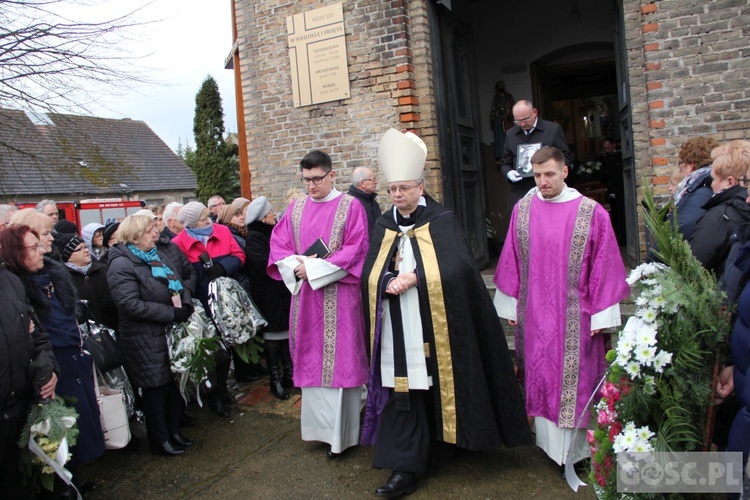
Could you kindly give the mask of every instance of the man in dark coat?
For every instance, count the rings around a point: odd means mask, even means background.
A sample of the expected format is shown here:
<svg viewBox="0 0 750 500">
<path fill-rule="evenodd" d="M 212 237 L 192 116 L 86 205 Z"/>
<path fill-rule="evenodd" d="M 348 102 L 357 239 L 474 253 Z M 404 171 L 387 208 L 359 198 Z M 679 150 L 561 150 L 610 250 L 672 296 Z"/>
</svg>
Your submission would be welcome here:
<svg viewBox="0 0 750 500">
<path fill-rule="evenodd" d="M 347 193 L 354 197 L 361 203 L 365 210 L 367 216 L 368 226 L 368 230 L 371 234 L 375 222 L 381 214 L 380 204 L 377 201 L 377 193 L 376 191 L 378 182 L 373 171 L 369 168 L 365 167 L 356 167 L 352 174 L 352 184 Z"/>
<path fill-rule="evenodd" d="M 20 449 L 17 444 L 28 413 L 29 405 L 35 397 L 47 398 L 54 394 L 59 369 L 46 333 L 43 329 L 32 324 L 30 310 L 26 303 L 25 293 L 22 285 L 18 278 L 5 269 L 3 264 L 0 268 L 0 498 L 30 498 L 30 492 L 22 490 L 19 468 Z M 36 374 L 48 381 L 43 384 L 31 378 Z"/>
<path fill-rule="evenodd" d="M 556 123 L 539 118 L 537 110 L 529 100 L 520 100 L 513 107 L 514 126 L 509 129 L 506 134 L 504 150 L 501 161 L 501 171 L 507 178 L 510 184 L 513 205 L 529 191 L 535 184 L 529 160 L 535 151 L 545 146 L 554 146 L 564 153 L 567 165 L 572 165 L 572 159 L 569 153 L 567 141 L 562 127 Z"/>
<path fill-rule="evenodd" d="M 370 335 L 371 366 L 367 405 L 361 444 L 375 444 L 374 467 L 394 470 L 386 484 L 375 491 L 378 496 L 395 497 L 416 491 L 415 474 L 426 471 L 431 457 L 453 452 L 455 447 L 472 450 L 485 450 L 502 446 L 527 445 L 532 443 L 522 399 L 503 332 L 485 285 L 474 263 L 473 256 L 452 212 L 423 195 L 424 186 L 421 178 L 426 152 L 423 142 L 416 135 L 391 129 L 380 142 L 379 162 L 389 183 L 389 193 L 394 206 L 379 218 L 372 233 L 370 249 L 363 270 L 363 298 L 366 328 Z"/>
</svg>

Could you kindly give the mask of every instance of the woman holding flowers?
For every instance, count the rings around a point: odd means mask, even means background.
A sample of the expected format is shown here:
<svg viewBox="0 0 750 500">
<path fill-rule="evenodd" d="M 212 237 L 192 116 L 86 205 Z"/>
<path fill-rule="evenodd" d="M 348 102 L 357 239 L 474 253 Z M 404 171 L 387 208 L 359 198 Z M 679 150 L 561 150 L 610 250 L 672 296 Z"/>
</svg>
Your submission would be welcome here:
<svg viewBox="0 0 750 500">
<path fill-rule="evenodd" d="M 153 453 L 171 456 L 182 454 L 192 442 L 180 433 L 180 418 L 183 402 L 172 375 L 165 329 L 173 322 L 185 322 L 193 312 L 191 287 L 184 285 L 181 279 L 182 267 L 156 248 L 159 233 L 152 216 L 130 215 L 120 223 L 118 235 L 119 243 L 110 249 L 108 279 L 113 299 L 118 309 L 120 318 L 119 345 L 124 364 L 132 384 L 142 389 L 142 408 L 145 418 L 148 438 Z"/>
<path fill-rule="evenodd" d="M 23 287 L 19 279 L 6 269 L 4 263 L 0 268 L 0 351 L 0 400 L 3 417 L 0 421 L 0 498 L 25 498 L 29 493 L 22 490 L 18 464 L 20 449 L 17 443 L 27 416 L 29 404 L 35 396 L 41 399 L 54 397 L 58 367 L 46 332 L 31 323 Z M 21 247 L 13 241 L 28 239 L 28 245 L 35 245 L 39 240 L 27 226 L 17 226 L 13 231 L 0 231 L 0 247 Z"/>
<path fill-rule="evenodd" d="M 76 319 L 77 294 L 64 265 L 44 255 L 45 251 L 37 232 L 24 225 L 12 225 L 3 230 L 0 256 L 7 264 L 9 269 L 20 278 L 24 286 L 26 298 L 38 316 L 41 323 L 48 332 L 55 358 L 60 368 L 56 391 L 59 396 L 75 399 L 73 405 L 78 414 L 78 427 L 80 431 L 76 445 L 71 448 L 72 457 L 66 466 L 73 474 L 75 483 L 80 487 L 85 483 L 76 472 L 77 467 L 90 461 L 104 453 L 104 438 L 100 422 L 99 409 L 94 390 L 92 357 L 84 350 Z"/>
</svg>

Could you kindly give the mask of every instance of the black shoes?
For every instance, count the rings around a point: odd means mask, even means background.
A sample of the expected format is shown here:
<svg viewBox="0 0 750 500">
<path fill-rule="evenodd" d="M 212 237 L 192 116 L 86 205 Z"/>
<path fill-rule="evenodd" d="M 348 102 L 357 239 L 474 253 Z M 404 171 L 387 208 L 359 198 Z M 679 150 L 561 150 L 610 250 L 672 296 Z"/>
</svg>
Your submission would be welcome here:
<svg viewBox="0 0 750 500">
<path fill-rule="evenodd" d="M 386 483 L 386 484 L 376 489 L 375 494 L 378 496 L 388 498 L 395 498 L 413 493 L 417 489 L 415 473 L 394 471 Z"/>
<path fill-rule="evenodd" d="M 220 400 L 217 401 L 213 401 L 209 403 L 209 409 L 219 416 L 223 418 L 228 418 L 230 415 L 230 410 L 229 406 Z"/>
<path fill-rule="evenodd" d="M 331 448 L 332 447 L 329 447 L 326 453 L 327 458 L 330 460 L 332 460 L 340 456 L 340 453 L 334 453 Z"/>
<path fill-rule="evenodd" d="M 162 443 L 151 443 L 151 449 L 152 453 L 159 455 L 168 456 L 172 456 L 181 455 L 185 453 L 185 448 L 178 445 L 173 444 L 168 440 Z"/>
<path fill-rule="evenodd" d="M 192 440 L 191 440 L 179 432 L 176 432 L 170 436 L 170 442 L 174 443 L 180 447 L 188 447 L 193 444 Z"/>
</svg>

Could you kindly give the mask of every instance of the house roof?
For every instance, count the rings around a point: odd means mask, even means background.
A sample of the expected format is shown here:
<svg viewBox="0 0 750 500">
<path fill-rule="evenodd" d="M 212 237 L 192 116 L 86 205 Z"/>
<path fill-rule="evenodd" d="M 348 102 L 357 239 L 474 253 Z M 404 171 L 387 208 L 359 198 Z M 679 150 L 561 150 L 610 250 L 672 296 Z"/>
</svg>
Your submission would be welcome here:
<svg viewBox="0 0 750 500">
<path fill-rule="evenodd" d="M 196 190 L 195 175 L 180 157 L 167 146 L 150 128 L 145 122 L 128 119 L 110 119 L 60 114 L 33 115 L 34 121 L 24 111 L 0 109 L 0 193 L 7 197 L 64 193 L 93 195 L 122 194 L 124 190 L 142 193 L 169 190 Z"/>
</svg>

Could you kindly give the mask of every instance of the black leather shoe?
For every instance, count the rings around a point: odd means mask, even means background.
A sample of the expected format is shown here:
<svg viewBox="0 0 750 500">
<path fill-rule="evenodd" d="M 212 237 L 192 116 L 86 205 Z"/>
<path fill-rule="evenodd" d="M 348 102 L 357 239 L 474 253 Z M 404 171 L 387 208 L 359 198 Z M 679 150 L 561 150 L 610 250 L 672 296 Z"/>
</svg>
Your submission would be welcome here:
<svg viewBox="0 0 750 500">
<path fill-rule="evenodd" d="M 209 404 L 210 409 L 219 416 L 223 418 L 228 418 L 230 415 L 230 410 L 228 406 L 221 401 L 216 401 Z"/>
<path fill-rule="evenodd" d="M 334 453 L 330 447 L 329 447 L 326 453 L 327 458 L 330 460 L 332 460 L 340 456 L 342 454 L 340 453 Z"/>
<path fill-rule="evenodd" d="M 181 447 L 188 447 L 193 444 L 192 440 L 186 437 L 179 432 L 176 432 L 170 436 L 170 441 L 175 444 Z"/>
<path fill-rule="evenodd" d="M 159 455 L 169 456 L 173 456 L 180 455 L 185 453 L 185 448 L 171 443 L 170 441 L 166 441 L 159 444 L 155 443 L 151 443 L 151 449 L 152 453 Z"/>
<path fill-rule="evenodd" d="M 417 487 L 414 473 L 394 471 L 386 483 L 386 484 L 376 489 L 375 494 L 378 496 L 388 498 L 396 498 L 402 496 L 408 495 L 416 491 Z"/>
</svg>

